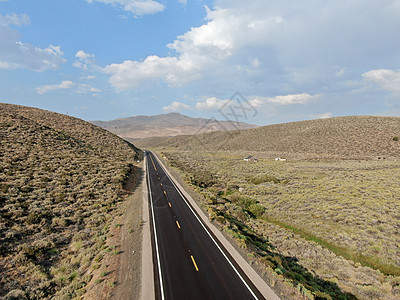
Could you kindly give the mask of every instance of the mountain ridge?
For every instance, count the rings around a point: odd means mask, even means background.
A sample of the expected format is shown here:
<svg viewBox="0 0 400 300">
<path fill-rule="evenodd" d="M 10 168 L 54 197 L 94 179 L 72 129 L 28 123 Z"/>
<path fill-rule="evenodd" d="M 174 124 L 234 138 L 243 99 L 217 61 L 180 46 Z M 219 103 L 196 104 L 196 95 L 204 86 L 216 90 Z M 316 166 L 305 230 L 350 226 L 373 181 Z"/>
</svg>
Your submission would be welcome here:
<svg viewBox="0 0 400 300">
<path fill-rule="evenodd" d="M 257 128 L 258 125 L 243 123 L 245 122 L 218 121 L 220 120 L 201 118 L 194 118 L 178 113 L 172 112 L 172 113 L 149 116 L 142 115 L 123 118 L 107 121 L 91 121 L 92 124 L 103 128 L 126 139 L 131 140 L 159 136 L 172 136 L 192 134 L 222 130 L 231 130 Z"/>
</svg>

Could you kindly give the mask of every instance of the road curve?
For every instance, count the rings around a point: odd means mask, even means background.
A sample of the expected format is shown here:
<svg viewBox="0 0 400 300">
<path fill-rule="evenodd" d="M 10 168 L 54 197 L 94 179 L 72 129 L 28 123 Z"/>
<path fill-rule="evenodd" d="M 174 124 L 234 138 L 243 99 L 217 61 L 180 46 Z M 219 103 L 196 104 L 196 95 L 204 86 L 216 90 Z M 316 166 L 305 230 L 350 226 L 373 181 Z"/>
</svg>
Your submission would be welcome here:
<svg viewBox="0 0 400 300">
<path fill-rule="evenodd" d="M 152 226 L 153 250 L 154 254 L 156 297 L 160 299 L 182 300 L 193 299 L 265 299 L 262 295 L 232 259 L 224 248 L 202 222 L 179 190 L 166 173 L 155 157 L 151 152 L 146 151 L 147 159 L 147 178 Z"/>
</svg>

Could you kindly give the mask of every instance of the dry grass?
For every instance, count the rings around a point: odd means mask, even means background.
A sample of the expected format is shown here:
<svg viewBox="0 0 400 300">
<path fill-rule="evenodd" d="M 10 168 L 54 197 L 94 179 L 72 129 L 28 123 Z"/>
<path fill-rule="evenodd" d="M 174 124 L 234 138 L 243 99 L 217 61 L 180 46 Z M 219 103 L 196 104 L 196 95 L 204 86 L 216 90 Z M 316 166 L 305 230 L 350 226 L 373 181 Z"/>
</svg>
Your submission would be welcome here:
<svg viewBox="0 0 400 300">
<path fill-rule="evenodd" d="M 85 293 L 85 286 L 91 279 L 91 273 L 102 260 L 102 253 L 108 250 L 105 243 L 109 230 L 109 225 L 115 215 L 119 214 L 119 204 L 126 194 L 124 187 L 124 181 L 132 170 L 132 163 L 139 158 L 140 153 L 136 148 L 110 133 L 84 121 L 63 115 L 37 109 L 0 103 L 0 268 L 1 272 L 0 289 L 0 297 L 24 299 L 70 299 Z"/>
<path fill-rule="evenodd" d="M 210 152 L 163 150 L 163 154 L 171 165 L 179 169 L 188 182 L 195 186 L 208 202 L 213 218 L 223 224 L 227 225 L 227 216 L 245 224 L 260 236 L 266 238 L 282 254 L 286 256 L 297 257 L 302 265 L 315 274 L 331 282 L 337 283 L 340 287 L 362 299 L 396 299 L 400 294 L 400 252 L 399 201 L 400 161 L 356 161 L 342 160 L 277 162 L 273 160 L 263 159 L 256 163 L 242 161 L 248 153 L 218 152 Z M 244 247 L 248 247 L 248 241 L 238 234 L 237 240 Z M 266 260 L 267 265 L 271 265 L 271 260 Z M 227 229 L 233 230 L 230 224 Z"/>
<path fill-rule="evenodd" d="M 396 159 L 400 158 L 400 142 L 394 138 L 400 134 L 400 118 L 394 117 L 355 116 L 351 117 L 341 117 L 328 119 L 297 122 L 265 126 L 259 128 L 237 131 L 208 133 L 194 136 L 181 136 L 170 138 L 153 138 L 136 141 L 136 144 L 141 147 L 164 147 L 200 151 L 214 151 L 219 150 L 230 151 L 248 151 L 248 155 L 253 155 L 260 152 L 270 158 L 279 157 L 286 157 L 290 159 L 334 159 L 377 159 L 378 157 Z"/>
</svg>

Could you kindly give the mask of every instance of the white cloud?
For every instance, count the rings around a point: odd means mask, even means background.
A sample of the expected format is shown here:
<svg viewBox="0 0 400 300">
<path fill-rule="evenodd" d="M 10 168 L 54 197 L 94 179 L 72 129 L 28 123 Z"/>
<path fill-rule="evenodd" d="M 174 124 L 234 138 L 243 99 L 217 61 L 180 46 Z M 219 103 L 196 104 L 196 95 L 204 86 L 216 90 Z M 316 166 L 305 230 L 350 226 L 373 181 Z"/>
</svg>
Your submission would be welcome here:
<svg viewBox="0 0 400 300">
<path fill-rule="evenodd" d="M 184 5 L 187 5 L 187 0 L 178 0 L 178 2 Z"/>
<path fill-rule="evenodd" d="M 171 112 L 176 112 L 184 110 L 190 110 L 194 109 L 190 106 L 180 102 L 174 101 L 176 102 L 174 102 L 168 106 L 166 106 L 162 108 L 164 111 Z"/>
<path fill-rule="evenodd" d="M 95 65 L 94 56 L 95 58 L 94 54 L 90 54 L 83 51 L 84 50 L 79 50 L 75 55 L 75 56 L 77 59 L 73 64 L 74 67 L 82 69 L 86 71 L 91 70 L 98 70 L 98 67 Z"/>
<path fill-rule="evenodd" d="M 95 95 L 101 92 L 101 90 L 95 88 L 87 84 L 76 84 L 76 87 L 75 92 L 81 94 L 89 94 Z"/>
<path fill-rule="evenodd" d="M 75 58 L 76 56 L 79 60 L 86 61 L 92 61 L 93 57 L 94 59 L 94 54 L 85 53 L 83 50 L 80 50 L 76 53 Z"/>
<path fill-rule="evenodd" d="M 13 25 L 16 26 L 29 25 L 30 23 L 30 18 L 26 14 L 20 15 L 14 14 L 10 15 L 8 14 L 4 16 L 0 15 L 0 25 L 5 26 Z"/>
<path fill-rule="evenodd" d="M 305 93 L 301 94 L 269 97 L 253 97 L 248 103 L 255 108 L 257 108 L 269 103 L 281 105 L 306 104 L 312 99 L 318 97 L 318 95 L 312 95 Z M 225 100 L 214 97 L 210 97 L 202 101 L 198 101 L 194 106 L 189 105 L 179 102 L 175 101 L 170 105 L 162 108 L 164 109 L 162 110 L 169 111 L 194 110 L 201 111 L 207 111 L 212 110 L 216 111 L 220 109 L 225 104 L 231 100 Z M 320 116 L 328 116 L 326 114 Z"/>
<path fill-rule="evenodd" d="M 173 57 L 162 58 L 157 56 L 148 56 L 143 62 L 133 61 L 125 61 L 120 64 L 114 64 L 106 66 L 103 70 L 106 73 L 111 74 L 110 83 L 115 87 L 123 89 L 133 88 L 147 81 L 156 79 L 160 77 L 164 78 L 168 82 L 172 84 L 180 84 L 191 79 L 189 75 L 184 79 L 185 70 L 192 67 L 185 62 Z"/>
<path fill-rule="evenodd" d="M 85 84 L 75 83 L 71 81 L 65 80 L 67 81 L 63 81 L 59 84 L 47 85 L 40 86 L 36 88 L 36 92 L 40 95 L 47 93 L 51 91 L 63 89 L 74 89 L 75 94 L 76 93 L 83 94 L 89 94 L 87 93 L 95 94 L 101 92 L 100 90 L 94 88 L 89 85 Z"/>
<path fill-rule="evenodd" d="M 301 93 L 303 94 L 285 95 L 281 95 L 273 97 L 256 97 L 249 101 L 252 106 L 257 107 L 261 106 L 266 103 L 272 103 L 280 105 L 306 104 L 307 103 L 312 99 L 316 98 L 319 96 L 317 95 L 311 95 L 307 93 Z"/>
<path fill-rule="evenodd" d="M 202 76 L 202 72 L 211 68 L 215 68 L 220 62 L 225 60 L 230 57 L 233 47 L 232 41 L 230 36 L 225 34 L 225 29 L 232 24 L 222 18 L 228 14 L 223 11 L 219 12 L 215 12 L 208 10 L 208 18 L 212 19 L 205 25 L 192 29 L 183 35 L 178 37 L 174 42 L 167 46 L 179 55 L 175 56 L 160 57 L 158 56 L 149 56 L 143 61 L 133 61 L 129 60 L 122 63 L 109 65 L 104 68 L 105 72 L 111 75 L 110 82 L 114 87 L 125 89 L 134 88 L 143 83 L 155 80 L 162 80 L 174 86 L 190 82 L 196 80 Z M 219 15 L 217 20 L 215 15 Z"/>
<path fill-rule="evenodd" d="M 235 89 L 245 94 L 268 95 L 290 94 L 298 90 L 311 90 L 321 93 L 348 91 L 349 87 L 346 83 L 368 70 L 377 63 L 377 57 L 382 65 L 393 65 L 393 58 L 398 56 L 397 50 L 400 46 L 399 40 L 392 37 L 398 35 L 396 28 L 400 28 L 400 13 L 398 1 L 390 0 L 379 2 L 359 0 L 347 1 L 343 0 L 331 1 L 305 1 L 301 3 L 293 0 L 277 1 L 254 0 L 249 2 L 236 0 L 216 0 L 213 9 L 207 9 L 205 24 L 191 29 L 178 37 L 167 46 L 171 50 L 168 56 L 149 56 L 142 60 L 132 58 L 120 63 L 110 64 L 103 69 L 110 77 L 111 86 L 122 89 L 159 86 L 160 82 L 166 83 L 171 87 L 194 85 L 205 94 L 210 94 L 218 90 L 219 94 L 230 93 Z M 286 98 L 276 99 L 276 103 L 291 103 L 296 100 Z"/>
<path fill-rule="evenodd" d="M 313 116 L 312 118 L 321 119 L 325 119 L 333 117 L 333 113 L 329 112 L 325 112 L 327 113 L 318 114 Z"/>
<path fill-rule="evenodd" d="M 149 0 L 86 0 L 90 3 L 97 2 L 101 2 L 107 4 L 111 4 L 115 6 L 122 7 L 124 11 L 128 11 L 138 16 L 149 15 L 155 14 L 164 10 L 165 6 L 157 1 Z"/>
<path fill-rule="evenodd" d="M 196 110 L 216 110 L 220 109 L 223 105 L 229 101 L 230 100 L 222 100 L 215 97 L 210 97 L 212 98 L 208 98 L 204 101 L 202 102 L 197 102 L 195 106 Z"/>
<path fill-rule="evenodd" d="M 400 92 L 400 70 L 396 72 L 396 71 L 385 69 L 381 69 L 377 70 L 372 70 L 363 74 L 362 77 L 363 75 L 364 80 L 369 81 L 367 82 L 372 82 L 378 85 L 383 89 L 387 91 L 394 92 Z"/>
<path fill-rule="evenodd" d="M 21 42 L 19 38 L 19 33 L 15 30 L 9 27 L 11 25 L 20 26 L 29 24 L 29 17 L 25 15 L 19 15 L 8 15 L 4 16 L 0 15 L 0 69 L 28 69 L 40 72 L 48 70 L 56 70 L 67 61 L 63 57 L 63 53 L 60 46 L 55 46 L 51 45 L 46 48 L 34 47 L 36 46 Z"/>
<path fill-rule="evenodd" d="M 53 90 L 64 89 L 68 89 L 73 87 L 74 85 L 75 84 L 71 81 L 63 81 L 59 84 L 49 85 L 44 85 L 36 88 L 37 93 L 41 95 Z"/>
</svg>

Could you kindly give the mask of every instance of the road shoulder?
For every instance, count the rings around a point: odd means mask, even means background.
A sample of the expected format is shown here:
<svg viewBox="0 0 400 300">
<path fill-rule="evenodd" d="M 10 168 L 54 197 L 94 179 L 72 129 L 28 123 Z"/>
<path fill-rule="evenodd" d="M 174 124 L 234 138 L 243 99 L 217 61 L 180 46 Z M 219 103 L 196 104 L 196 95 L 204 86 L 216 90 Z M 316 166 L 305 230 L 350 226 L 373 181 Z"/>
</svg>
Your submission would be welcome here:
<svg viewBox="0 0 400 300">
<path fill-rule="evenodd" d="M 121 222 L 122 223 L 120 237 L 120 250 L 118 266 L 117 270 L 118 274 L 118 280 L 113 295 L 113 299 L 123 300 L 134 299 L 138 299 L 141 292 L 142 261 L 143 253 L 142 245 L 143 239 L 144 229 L 142 225 L 143 221 L 142 220 L 145 213 L 142 201 L 143 187 L 145 184 L 145 178 L 143 172 L 143 164 L 142 169 L 138 169 L 137 177 L 139 181 L 133 192 L 128 199 Z"/>
<path fill-rule="evenodd" d="M 151 230 L 150 226 L 151 224 L 150 219 L 148 194 L 147 179 L 147 156 L 145 156 L 144 163 L 144 178 L 142 186 L 142 205 L 143 209 L 142 220 L 142 260 L 141 264 L 142 268 L 141 283 L 141 291 L 140 300 L 150 300 L 155 299 L 154 274 L 153 255 L 152 257 Z"/>
</svg>

